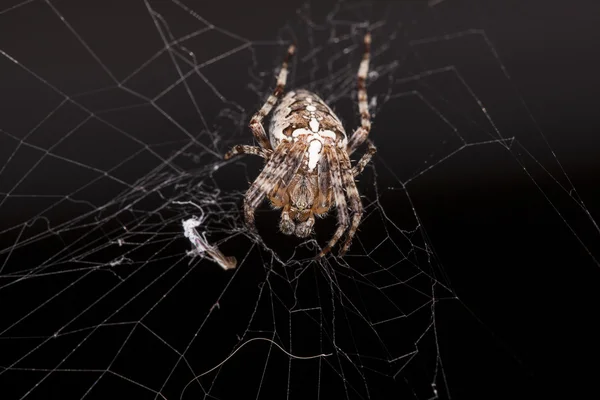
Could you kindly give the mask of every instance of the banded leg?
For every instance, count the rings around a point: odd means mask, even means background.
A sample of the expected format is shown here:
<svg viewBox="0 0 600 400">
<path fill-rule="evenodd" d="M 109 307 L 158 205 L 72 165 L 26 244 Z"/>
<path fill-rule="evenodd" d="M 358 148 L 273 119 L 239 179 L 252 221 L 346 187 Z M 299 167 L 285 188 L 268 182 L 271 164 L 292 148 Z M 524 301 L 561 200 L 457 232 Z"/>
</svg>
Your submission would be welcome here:
<svg viewBox="0 0 600 400">
<path fill-rule="evenodd" d="M 326 148 L 325 151 L 330 169 L 331 182 L 337 211 L 338 225 L 337 229 L 327 245 L 319 254 L 316 258 L 321 258 L 330 251 L 333 246 L 337 243 L 347 228 L 348 224 L 348 213 L 346 200 L 342 183 L 342 178 L 340 172 L 340 164 L 338 159 L 337 152 L 334 148 Z"/>
<path fill-rule="evenodd" d="M 353 177 L 358 176 L 363 171 L 365 167 L 370 161 L 372 157 L 377 151 L 376 147 L 371 140 L 367 140 L 368 147 L 367 151 L 361 158 L 358 162 L 352 169 L 352 173 Z"/>
<path fill-rule="evenodd" d="M 287 79 L 289 61 L 293 55 L 295 50 L 294 45 L 290 45 L 281 67 L 277 81 L 277 85 L 273 93 L 268 98 L 261 108 L 251 119 L 249 125 L 256 139 L 262 148 L 267 149 L 271 149 L 271 146 L 264 128 L 262 124 L 263 119 L 268 115 L 283 93 Z"/>
<path fill-rule="evenodd" d="M 259 156 L 263 158 L 268 160 L 272 154 L 272 150 L 268 149 L 264 149 L 260 147 L 255 146 L 243 145 L 236 145 L 228 152 L 224 155 L 224 159 L 227 160 L 237 155 L 247 154 Z"/>
<path fill-rule="evenodd" d="M 287 142 L 282 142 L 277 148 L 270 159 L 254 182 L 252 184 L 246 193 L 244 200 L 244 205 L 245 219 L 246 223 L 251 230 L 254 230 L 254 209 L 250 205 L 256 196 L 260 195 L 265 186 L 267 178 L 275 171 L 281 170 L 281 167 L 288 152 L 291 147 L 291 143 Z M 275 185 L 274 186 L 267 191 L 272 191 Z"/>
<path fill-rule="evenodd" d="M 318 194 L 317 199 L 313 207 L 313 213 L 319 216 L 324 216 L 330 208 L 331 196 L 330 185 L 331 187 L 331 179 L 330 170 L 327 162 L 320 162 L 318 165 L 318 186 L 319 190 Z"/>
<path fill-rule="evenodd" d="M 353 238 L 360 223 L 363 213 L 363 208 L 359 193 L 355 184 L 354 177 L 352 173 L 352 168 L 350 160 L 346 152 L 342 150 L 339 152 L 340 162 L 343 184 L 345 188 L 348 199 L 350 211 L 352 212 L 352 218 L 346 240 L 339 254 L 340 256 L 344 255 L 350 246 Z"/>
<path fill-rule="evenodd" d="M 280 180 L 275 186 L 269 196 L 269 199 L 275 208 L 283 208 L 281 215 L 279 227 L 281 232 L 287 235 L 290 235 L 294 233 L 296 227 L 291 215 L 290 216 L 291 207 L 287 190 L 287 186 L 284 186 L 284 183 Z"/>
<path fill-rule="evenodd" d="M 357 74 L 358 82 L 358 101 L 359 111 L 361 118 L 361 125 L 352 135 L 348 143 L 347 148 L 348 154 L 352 154 L 366 139 L 371 129 L 371 122 L 368 107 L 368 99 L 366 87 L 366 80 L 369 70 L 371 37 L 370 33 L 367 33 L 364 38 L 365 51 Z"/>
<path fill-rule="evenodd" d="M 301 164 L 307 145 L 304 141 L 299 141 L 294 143 L 287 142 L 283 142 L 278 146 L 273 155 L 265 167 L 247 191 L 244 202 L 244 208 L 246 223 L 251 230 L 255 230 L 254 223 L 254 212 L 266 195 L 270 194 L 280 181 L 285 185 L 293 175 L 297 171 Z"/>
</svg>

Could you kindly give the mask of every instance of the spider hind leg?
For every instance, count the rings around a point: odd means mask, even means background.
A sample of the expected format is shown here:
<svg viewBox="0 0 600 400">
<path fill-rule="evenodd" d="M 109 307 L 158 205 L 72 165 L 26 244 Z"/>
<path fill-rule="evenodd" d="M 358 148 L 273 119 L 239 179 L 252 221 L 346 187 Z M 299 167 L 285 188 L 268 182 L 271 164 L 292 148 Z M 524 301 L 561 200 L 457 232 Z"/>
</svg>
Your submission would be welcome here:
<svg viewBox="0 0 600 400">
<path fill-rule="evenodd" d="M 295 174 L 301 163 L 307 144 L 300 141 L 295 143 L 287 142 L 281 142 L 257 178 L 252 184 L 246 193 L 244 200 L 244 213 L 247 226 L 252 231 L 256 230 L 254 217 L 255 211 L 263 199 L 275 190 L 278 186 L 285 187 L 290 178 Z"/>
</svg>

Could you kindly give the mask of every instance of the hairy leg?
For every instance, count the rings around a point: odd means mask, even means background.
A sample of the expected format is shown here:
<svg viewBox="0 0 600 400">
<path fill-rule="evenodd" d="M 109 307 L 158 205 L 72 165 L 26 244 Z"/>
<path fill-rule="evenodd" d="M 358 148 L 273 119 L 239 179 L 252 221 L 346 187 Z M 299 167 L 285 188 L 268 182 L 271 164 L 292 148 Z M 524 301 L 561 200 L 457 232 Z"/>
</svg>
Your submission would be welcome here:
<svg viewBox="0 0 600 400">
<path fill-rule="evenodd" d="M 266 195 L 271 193 L 277 184 L 281 182 L 285 186 L 289 180 L 296 172 L 300 166 L 307 144 L 302 141 L 292 143 L 285 141 L 278 146 L 273 155 L 255 181 L 251 185 L 246 194 L 244 204 L 244 209 L 246 222 L 249 228 L 254 230 L 254 212 Z"/>
<path fill-rule="evenodd" d="M 331 203 L 331 196 L 332 192 L 331 187 L 331 181 L 329 165 L 326 159 L 318 164 L 318 193 L 317 198 L 313 207 L 313 213 L 319 216 L 324 215 L 329 210 Z"/>
<path fill-rule="evenodd" d="M 264 128 L 262 124 L 263 119 L 268 115 L 283 93 L 287 79 L 288 69 L 288 65 L 290 58 L 293 56 L 295 49 L 294 45 L 290 45 L 281 67 L 277 81 L 277 85 L 273 93 L 268 98 L 261 108 L 251 119 L 249 125 L 255 138 L 263 149 L 271 149 L 271 146 Z"/>
<path fill-rule="evenodd" d="M 372 157 L 377 151 L 376 147 L 371 140 L 367 140 L 368 147 L 367 151 L 358 162 L 352 169 L 352 175 L 355 177 L 359 175 L 363 171 L 365 167 L 370 161 Z"/>
<path fill-rule="evenodd" d="M 371 37 L 370 33 L 367 33 L 364 38 L 365 51 L 357 74 L 358 82 L 358 99 L 359 111 L 361 118 L 361 125 L 352 135 L 349 141 L 346 149 L 348 154 L 352 154 L 366 139 L 371 129 L 371 122 L 368 107 L 368 99 L 366 87 L 366 80 L 369 70 Z"/>
<path fill-rule="evenodd" d="M 227 160 L 235 156 L 245 154 L 256 155 L 268 160 L 272 153 L 272 150 L 268 149 L 264 149 L 260 147 L 255 146 L 243 145 L 236 145 L 228 152 L 224 155 L 224 159 Z"/>
<path fill-rule="evenodd" d="M 275 208 L 283 208 L 281 215 L 279 227 L 281 232 L 287 235 L 293 234 L 295 230 L 295 224 L 293 221 L 293 215 L 290 215 L 290 211 L 289 196 L 287 192 L 287 185 L 284 185 L 281 179 L 278 184 L 274 188 L 272 192 L 269 196 L 269 199 Z"/>
<path fill-rule="evenodd" d="M 338 154 L 340 159 L 341 171 L 344 187 L 345 187 L 350 209 L 352 213 L 352 217 L 350 226 L 345 243 L 340 251 L 340 256 L 344 255 L 350 246 L 353 238 L 360 223 L 363 213 L 363 208 L 359 193 L 355 184 L 351 163 L 348 154 L 343 150 L 338 150 Z"/>
<path fill-rule="evenodd" d="M 325 248 L 321 251 L 317 257 L 318 258 L 322 257 L 329 252 L 342 236 L 348 225 L 348 213 L 346 200 L 342 183 L 342 178 L 340 172 L 340 163 L 335 148 L 329 147 L 325 147 L 325 153 L 327 157 L 326 161 L 328 164 L 330 171 L 330 179 L 337 211 L 338 226 L 333 236 Z"/>
</svg>

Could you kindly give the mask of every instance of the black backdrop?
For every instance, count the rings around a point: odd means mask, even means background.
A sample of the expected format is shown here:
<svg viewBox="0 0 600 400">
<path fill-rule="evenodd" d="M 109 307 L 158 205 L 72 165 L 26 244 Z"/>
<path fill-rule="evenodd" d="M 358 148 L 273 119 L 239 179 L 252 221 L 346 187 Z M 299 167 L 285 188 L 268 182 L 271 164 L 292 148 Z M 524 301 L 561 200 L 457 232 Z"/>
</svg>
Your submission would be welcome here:
<svg viewBox="0 0 600 400">
<path fill-rule="evenodd" d="M 600 211 L 597 175 L 600 171 L 597 106 L 600 7 L 591 3 L 571 4 L 555 1 L 444 1 L 430 8 L 422 2 L 374 2 L 370 7 L 386 27 L 373 38 L 397 46 L 379 59 L 388 63 L 414 48 L 413 40 L 481 28 L 502 61 L 500 65 L 482 37 L 443 41 L 418 50 L 424 71 L 446 64 L 456 65 L 505 137 L 518 138 L 512 154 L 500 146 L 472 145 L 440 163 L 451 147 L 430 147 L 431 137 L 441 138 L 433 125 L 422 125 L 434 114 L 406 102 L 384 102 L 376 115 L 372 137 L 380 149 L 375 160 L 377 179 L 368 170 L 361 183 L 367 199 L 378 197 L 391 222 L 411 215 L 402 185 L 403 181 L 444 277 L 459 300 L 444 302 L 440 294 L 435 313 L 437 340 L 444 378 L 435 378 L 443 398 L 541 398 L 543 393 L 566 389 L 574 399 L 593 393 L 598 370 L 597 286 L 600 281 L 598 230 L 593 221 Z M 82 398 L 85 388 L 94 387 L 89 397 L 117 397 L 126 392 L 139 399 L 155 395 L 110 374 L 94 385 L 98 375 L 52 373 L 42 386 L 34 390 L 36 383 L 78 344 L 78 339 L 67 340 L 59 346 L 44 345 L 22 364 L 12 364 L 39 343 L 22 337 L 50 335 L 44 325 L 61 327 L 81 312 L 76 303 L 89 304 L 109 291 L 91 278 L 75 283 L 80 290 L 56 307 L 44 304 L 76 280 L 59 261 L 50 262 L 50 278 L 18 280 L 18 272 L 45 265 L 44 259 L 78 238 L 67 235 L 58 240 L 16 246 L 23 220 L 34 225 L 42 211 L 26 194 L 57 193 L 63 197 L 91 178 L 57 164 L 39 164 L 21 189 L 12 189 L 23 175 L 59 137 L 72 129 L 71 120 L 58 120 L 47 133 L 49 139 L 25 136 L 62 98 L 50 85 L 71 96 L 111 85 L 110 74 L 122 79 L 153 52 L 143 36 L 152 30 L 146 10 L 133 2 L 35 1 L 13 9 L 2 4 L 0 18 L 0 157 L 3 204 L 0 208 L 3 270 L 1 276 L 0 388 L 7 398 Z M 257 44 L 309 32 L 300 28 L 302 2 L 259 0 L 241 3 L 224 1 L 202 4 L 188 3 L 205 20 L 252 43 L 260 71 L 276 68 L 282 46 Z M 196 327 L 195 311 L 202 315 L 226 286 L 230 275 L 217 269 L 187 277 L 163 319 L 187 319 Z M 255 398 L 260 381 L 262 397 L 286 395 L 287 357 L 279 370 L 271 370 L 262 377 L 253 375 L 252 354 L 221 377 L 228 389 L 213 389 L 214 397 Z M 367 398 L 428 397 L 421 384 L 431 382 L 436 367 L 425 362 L 398 375 L 398 387 L 371 379 Z M 238 90 L 248 78 L 249 66 L 235 60 L 207 72 L 208 80 L 251 113 L 261 100 Z M 101 172 L 126 158 L 125 143 L 105 138 L 91 143 L 83 139 L 65 150 L 82 156 Z M 226 307 L 214 326 L 200 331 L 207 350 L 221 346 L 220 333 L 240 333 L 248 319 Z M 256 176 L 261 162 L 247 159 L 247 170 L 238 165 L 221 168 L 215 178 L 221 190 L 244 190 L 247 180 Z M 100 332 L 91 349 L 85 350 L 75 370 L 107 368 L 101 359 L 106 342 L 124 343 L 124 337 Z M 258 221 L 266 243 L 289 254 L 299 242 L 284 242 L 273 228 L 277 217 L 272 213 Z M 256 303 L 254 288 L 269 281 L 249 274 L 246 284 L 238 282 L 231 299 L 219 303 Z M 244 268 L 261 270 L 264 259 L 232 240 L 224 244 L 225 253 L 236 255 Z M 464 90 L 449 80 L 436 86 L 450 102 L 456 101 L 478 121 L 483 115 L 463 98 Z M 341 389 L 339 376 L 320 372 L 321 397 L 357 397 Z M 174 362 L 161 345 L 150 368 L 161 383 Z M 119 192 L 108 182 L 81 195 L 98 206 Z M 200 63 L 207 53 L 218 54 L 226 48 L 224 36 L 218 36 L 193 50 Z M 51 222 L 73 220 L 79 211 L 77 204 L 58 206 L 45 215 Z M 150 281 L 141 281 L 123 290 L 106 308 L 114 312 Z M 306 384 L 295 388 L 290 397 L 314 398 L 318 379 L 307 373 Z M 194 30 L 195 19 L 181 19 L 175 14 L 167 19 L 176 36 Z M 172 70 L 170 76 L 144 76 L 131 84 L 142 93 L 162 78 L 169 83 L 177 79 Z M 323 19 L 336 5 L 321 2 L 311 5 L 310 21 L 327 25 Z M 125 180 L 148 173 L 138 158 L 118 172 Z M 190 377 L 176 374 L 164 397 L 175 398 Z M 128 344 L 118 358 L 145 364 L 136 346 Z M 90 100 L 88 95 L 74 96 L 84 104 L 111 103 L 123 108 L 118 96 Z M 378 223 L 369 223 L 358 234 L 366 242 L 382 232 Z M 109 73 L 83 49 L 73 31 L 90 43 Z M 167 112 L 187 128 L 196 122 L 174 106 Z M 250 132 L 243 130 L 227 137 L 227 144 L 251 142 Z M 137 136 L 142 143 L 159 143 L 163 140 L 147 121 L 148 136 Z M 201 102 L 199 108 L 215 116 L 223 107 L 221 103 Z M 370 86 L 370 94 L 381 96 L 389 87 L 383 79 Z M 70 25 L 67 30 L 58 30 L 54 6 Z M 407 61 L 397 76 L 398 80 L 417 72 Z M 257 93 L 266 93 L 273 82 L 261 75 Z M 39 147 L 13 154 L 19 140 Z M 92 310 L 83 314 L 91 327 L 101 323 Z M 38 306 L 43 315 L 14 324 Z M 181 274 L 155 290 L 165 294 Z M 137 380 L 136 367 L 129 366 L 123 376 Z M 352 123 L 351 101 L 341 117 Z M 294 338 L 312 334 L 299 327 L 293 329 Z M 306 85 L 307 69 L 294 77 Z M 427 160 L 436 166 L 419 176 Z M 391 94 L 420 89 L 409 85 Z M 202 291 L 197 290 L 194 279 L 203 279 Z M 511 79 L 506 80 L 499 65 L 504 66 Z M 88 129 L 102 136 L 99 125 Z M 529 112 L 544 135 L 542 140 Z M 200 158 L 200 166 L 215 161 Z M 581 199 L 586 207 L 580 208 L 574 199 Z M 81 112 L 72 107 L 66 115 Z M 167 322 L 162 333 L 169 338 Z M 14 60 L 30 70 L 25 72 Z"/>
</svg>

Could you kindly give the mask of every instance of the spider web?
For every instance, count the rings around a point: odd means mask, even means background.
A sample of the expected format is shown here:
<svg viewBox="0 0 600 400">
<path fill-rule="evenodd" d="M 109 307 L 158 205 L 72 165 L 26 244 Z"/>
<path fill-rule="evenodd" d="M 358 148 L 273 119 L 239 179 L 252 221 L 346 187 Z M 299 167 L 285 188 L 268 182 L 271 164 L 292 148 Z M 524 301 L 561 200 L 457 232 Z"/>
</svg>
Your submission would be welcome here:
<svg viewBox="0 0 600 400">
<path fill-rule="evenodd" d="M 536 284 L 573 284 L 582 290 L 598 281 L 598 227 L 585 197 L 576 189 L 574 176 L 558 157 L 540 123 L 517 88 L 493 41 L 465 2 L 384 2 L 293 5 L 257 3 L 236 6 L 223 2 L 205 7 L 190 1 L 100 2 L 29 1 L 1 7 L 0 70 L 3 104 L 0 113 L 0 305 L 0 381 L 4 398 L 215 398 L 405 398 L 498 397 L 536 393 L 547 355 L 541 335 L 552 326 L 541 302 L 575 308 L 581 297 L 559 301 Z M 312 260 L 335 229 L 335 216 L 317 222 L 315 236 L 303 241 L 277 233 L 278 214 L 264 206 L 257 214 L 258 237 L 245 231 L 240 208 L 244 192 L 263 164 L 250 156 L 223 162 L 222 155 L 234 144 L 253 142 L 246 123 L 273 88 L 277 71 L 289 42 L 298 46 L 286 88 L 306 87 L 319 93 L 342 119 L 349 132 L 360 123 L 356 103 L 356 75 L 366 29 L 373 33 L 373 48 L 368 87 L 373 126 L 371 137 L 379 148 L 374 161 L 358 179 L 366 213 L 348 256 Z M 225 270 L 211 257 L 209 247 L 237 260 L 236 268 Z M 570 277 L 548 271 L 551 261 L 569 263 Z"/>
</svg>

